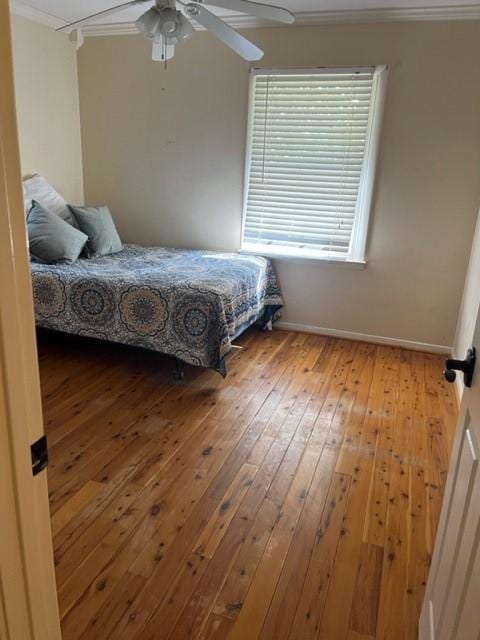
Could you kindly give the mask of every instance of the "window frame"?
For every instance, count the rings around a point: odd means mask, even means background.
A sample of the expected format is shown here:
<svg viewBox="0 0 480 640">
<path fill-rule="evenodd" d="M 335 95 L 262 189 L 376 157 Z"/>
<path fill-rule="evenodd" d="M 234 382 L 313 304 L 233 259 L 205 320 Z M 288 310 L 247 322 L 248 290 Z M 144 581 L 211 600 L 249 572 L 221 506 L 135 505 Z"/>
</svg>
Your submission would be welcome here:
<svg viewBox="0 0 480 640">
<path fill-rule="evenodd" d="M 288 68 L 250 68 L 247 131 L 245 155 L 245 167 L 240 247 L 242 253 L 264 254 L 270 257 L 287 258 L 306 260 L 322 260 L 328 262 L 361 264 L 366 264 L 366 250 L 376 171 L 385 104 L 388 69 L 387 65 L 366 65 L 355 67 L 338 67 Z M 244 242 L 244 236 L 248 199 L 250 168 L 252 157 L 253 121 L 255 93 L 255 78 L 259 75 L 323 75 L 341 72 L 350 73 L 373 70 L 373 79 L 370 110 L 367 128 L 364 159 L 361 172 L 359 187 L 349 251 L 344 254 L 313 249 L 288 248 L 274 243 L 265 244 Z"/>
</svg>

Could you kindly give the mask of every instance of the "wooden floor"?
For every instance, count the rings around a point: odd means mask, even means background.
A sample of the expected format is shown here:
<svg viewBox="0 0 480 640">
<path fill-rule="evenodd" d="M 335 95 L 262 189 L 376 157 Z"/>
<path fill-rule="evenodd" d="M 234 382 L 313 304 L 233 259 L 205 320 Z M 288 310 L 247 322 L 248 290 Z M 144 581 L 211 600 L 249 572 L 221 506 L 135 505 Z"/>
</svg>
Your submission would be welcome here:
<svg viewBox="0 0 480 640">
<path fill-rule="evenodd" d="M 442 381 L 442 358 L 395 348 L 279 331 L 265 334 L 251 329 L 238 341 L 245 348 L 230 355 L 226 381 L 214 372 L 188 368 L 183 384 L 172 380 L 173 361 L 155 354 L 117 346 L 41 336 L 39 346 L 46 430 L 49 435 L 51 463 L 48 471 L 59 597 L 64 639 L 164 640 L 168 639 L 301 640 L 389 640 L 414 639 L 438 518 L 456 414 L 453 388 Z"/>
</svg>

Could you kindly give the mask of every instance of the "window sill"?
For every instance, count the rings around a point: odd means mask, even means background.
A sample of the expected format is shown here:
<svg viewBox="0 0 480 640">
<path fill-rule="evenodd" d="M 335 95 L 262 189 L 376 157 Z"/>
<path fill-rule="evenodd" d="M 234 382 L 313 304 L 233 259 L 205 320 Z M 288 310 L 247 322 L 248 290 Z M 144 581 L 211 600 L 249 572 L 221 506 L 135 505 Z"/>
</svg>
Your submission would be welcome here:
<svg viewBox="0 0 480 640">
<path fill-rule="evenodd" d="M 241 254 L 262 256 L 278 260 L 294 262 L 309 262 L 314 261 L 344 267 L 356 269 L 364 269 L 367 263 L 366 260 L 356 260 L 345 258 L 325 255 L 315 252 L 301 252 L 289 251 L 282 248 L 265 247 L 260 245 L 257 247 L 250 246 L 240 249 Z"/>
</svg>

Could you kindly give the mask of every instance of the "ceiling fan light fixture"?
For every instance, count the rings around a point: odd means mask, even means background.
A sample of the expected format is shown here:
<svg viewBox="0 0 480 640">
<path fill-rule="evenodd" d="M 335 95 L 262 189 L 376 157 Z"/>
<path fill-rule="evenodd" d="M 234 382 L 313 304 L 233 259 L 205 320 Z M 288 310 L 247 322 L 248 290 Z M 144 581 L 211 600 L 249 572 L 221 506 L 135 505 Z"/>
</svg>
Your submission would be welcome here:
<svg viewBox="0 0 480 640">
<path fill-rule="evenodd" d="M 136 21 L 136 26 L 140 33 L 149 39 L 153 39 L 158 29 L 160 22 L 160 13 L 155 5 L 145 13 L 140 16 Z"/>
<path fill-rule="evenodd" d="M 169 7 L 160 9 L 156 5 L 139 17 L 136 22 L 137 29 L 146 37 L 158 43 L 165 38 L 166 44 L 173 45 L 191 36 L 194 30 L 189 21 L 178 11 Z"/>
<path fill-rule="evenodd" d="M 157 33 L 161 33 L 166 40 L 168 44 L 175 44 L 189 37 L 193 34 L 194 30 L 189 21 L 177 10 L 167 8 L 160 11 L 160 22 L 157 28 Z"/>
</svg>

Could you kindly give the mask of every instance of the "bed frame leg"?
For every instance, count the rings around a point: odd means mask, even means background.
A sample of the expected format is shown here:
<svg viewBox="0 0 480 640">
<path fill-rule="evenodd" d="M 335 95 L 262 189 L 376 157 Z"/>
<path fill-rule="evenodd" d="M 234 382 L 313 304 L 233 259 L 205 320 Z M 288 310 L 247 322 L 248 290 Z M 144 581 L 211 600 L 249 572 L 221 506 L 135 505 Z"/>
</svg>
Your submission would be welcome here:
<svg viewBox="0 0 480 640">
<path fill-rule="evenodd" d="M 182 363 L 178 358 L 175 358 L 175 367 L 174 378 L 179 381 L 181 381 L 184 379 L 185 375 Z"/>
</svg>

